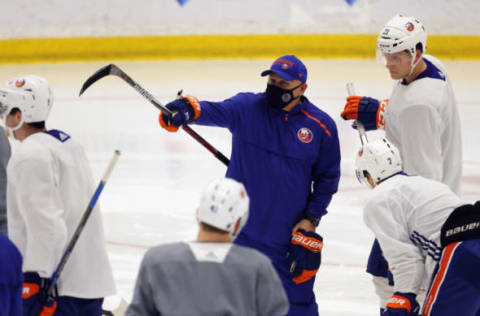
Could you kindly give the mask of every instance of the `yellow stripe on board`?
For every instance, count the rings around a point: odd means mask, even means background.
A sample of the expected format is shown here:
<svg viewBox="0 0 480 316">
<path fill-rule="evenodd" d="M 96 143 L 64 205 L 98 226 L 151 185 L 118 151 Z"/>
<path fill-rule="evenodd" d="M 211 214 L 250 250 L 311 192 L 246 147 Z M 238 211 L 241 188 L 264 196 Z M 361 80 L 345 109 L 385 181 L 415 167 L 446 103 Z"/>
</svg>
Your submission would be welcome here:
<svg viewBox="0 0 480 316">
<path fill-rule="evenodd" d="M 165 36 L 122 37 L 86 38 L 57 38 L 0 40 L 0 63 L 60 62 L 71 61 L 111 60 L 180 59 L 235 58 L 270 58 L 291 53 L 304 57 L 333 58 L 375 58 L 376 35 L 316 34 L 285 34 L 283 35 L 187 35 Z M 480 59 L 480 36 L 446 35 L 429 35 L 427 48 L 428 52 L 441 58 L 458 59 Z"/>
</svg>

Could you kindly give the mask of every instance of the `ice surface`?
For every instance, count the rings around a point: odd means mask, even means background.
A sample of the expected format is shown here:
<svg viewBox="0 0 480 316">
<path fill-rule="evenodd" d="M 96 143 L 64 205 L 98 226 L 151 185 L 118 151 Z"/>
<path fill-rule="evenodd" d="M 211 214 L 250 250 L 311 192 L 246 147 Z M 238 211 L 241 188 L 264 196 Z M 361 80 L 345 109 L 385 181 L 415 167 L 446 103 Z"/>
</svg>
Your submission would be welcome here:
<svg viewBox="0 0 480 316">
<path fill-rule="evenodd" d="M 99 200 L 102 207 L 108 248 L 119 295 L 130 301 L 139 264 L 146 249 L 156 244 L 194 239 L 197 231 L 194 214 L 201 190 L 212 179 L 224 175 L 226 167 L 183 131 L 170 135 L 157 125 L 158 111 L 127 84 L 115 77 L 104 78 L 88 89 L 81 98 L 77 97 L 83 81 L 106 63 L 72 63 L 64 64 L 0 65 L 0 79 L 4 80 L 17 75 L 32 73 L 47 77 L 54 88 L 56 101 L 47 125 L 51 128 L 64 129 L 85 145 L 96 179 L 100 179 L 114 150 L 121 149 L 122 156 Z M 305 59 L 309 74 L 307 95 L 312 102 L 331 115 L 337 123 L 342 151 L 342 176 L 339 189 L 317 231 L 324 237 L 323 263 L 316 279 L 315 290 L 321 316 L 374 315 L 378 314 L 377 301 L 369 277 L 364 271 L 373 236 L 363 224 L 361 208 L 367 189 L 356 181 L 353 171 L 353 157 L 359 146 L 358 134 L 350 128 L 351 123 L 343 121 L 339 116 L 346 94 L 345 83 L 353 81 L 358 94 L 387 98 L 393 84 L 384 68 L 371 60 L 329 60 Z M 260 72 L 269 67 L 271 60 L 211 60 L 199 61 L 120 62 L 116 63 L 135 80 L 164 103 L 173 99 L 179 89 L 205 100 L 221 100 L 242 91 L 261 91 L 265 89 L 265 79 L 259 76 Z M 464 155 L 463 197 L 467 203 L 480 198 L 480 99 L 478 92 L 480 85 L 480 62 L 448 61 L 447 65 L 457 96 L 463 129 Z M 193 126 L 195 130 L 229 157 L 231 135 L 226 130 Z M 115 306 L 119 298 L 107 298 L 106 305 Z M 381 131 L 369 134 L 370 139 L 382 136 Z"/>
</svg>

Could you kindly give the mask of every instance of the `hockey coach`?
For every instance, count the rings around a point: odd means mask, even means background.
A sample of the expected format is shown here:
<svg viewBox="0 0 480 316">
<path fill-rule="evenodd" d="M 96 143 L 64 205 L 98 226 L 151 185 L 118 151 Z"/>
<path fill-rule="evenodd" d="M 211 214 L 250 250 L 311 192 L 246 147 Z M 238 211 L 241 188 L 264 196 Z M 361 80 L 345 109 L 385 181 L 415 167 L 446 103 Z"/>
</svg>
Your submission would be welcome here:
<svg viewBox="0 0 480 316">
<path fill-rule="evenodd" d="M 259 93 L 240 93 L 221 102 L 200 101 L 190 96 L 183 97 L 166 105 L 175 114 L 171 117 L 161 114 L 159 119 L 161 126 L 174 133 L 183 124 L 196 124 L 228 128 L 232 135 L 232 151 L 226 176 L 243 183 L 250 197 L 250 218 L 234 243 L 259 250 L 270 258 L 279 275 L 287 294 L 290 305 L 289 315 L 315 316 L 319 314 L 313 291 L 315 274 L 320 264 L 321 237 L 314 232 L 321 218 L 326 212 L 332 196 L 337 190 L 340 173 L 340 151 L 336 125 L 329 115 L 311 103 L 304 95 L 307 88 L 307 70 L 303 62 L 291 54 L 276 59 L 268 70 L 261 73 L 268 78 L 266 91 Z"/>
</svg>

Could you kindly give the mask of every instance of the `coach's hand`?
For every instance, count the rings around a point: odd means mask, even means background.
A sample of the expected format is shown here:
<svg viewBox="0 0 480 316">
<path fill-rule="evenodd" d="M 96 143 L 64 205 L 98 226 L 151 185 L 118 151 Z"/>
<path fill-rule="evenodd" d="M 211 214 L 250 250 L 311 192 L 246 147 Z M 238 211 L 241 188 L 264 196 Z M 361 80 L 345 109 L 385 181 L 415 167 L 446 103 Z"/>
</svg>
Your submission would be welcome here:
<svg viewBox="0 0 480 316">
<path fill-rule="evenodd" d="M 297 223 L 292 230 L 292 235 L 296 233 L 299 229 L 302 229 L 308 232 L 315 231 L 315 227 L 313 223 L 309 220 L 307 219 L 303 219 Z"/>
<path fill-rule="evenodd" d="M 197 98 L 190 96 L 185 96 L 167 104 L 166 107 L 172 112 L 171 116 L 161 112 L 159 116 L 159 122 L 162 128 L 163 128 L 170 132 L 176 132 L 181 125 L 189 123 L 196 119 L 200 116 L 201 108 L 199 100 Z"/>
<path fill-rule="evenodd" d="M 308 232 L 299 228 L 296 233 L 292 235 L 291 242 L 288 252 L 287 257 L 293 282 L 297 284 L 307 282 L 315 276 L 321 263 L 321 251 L 323 247 L 323 238 L 313 231 Z"/>
</svg>

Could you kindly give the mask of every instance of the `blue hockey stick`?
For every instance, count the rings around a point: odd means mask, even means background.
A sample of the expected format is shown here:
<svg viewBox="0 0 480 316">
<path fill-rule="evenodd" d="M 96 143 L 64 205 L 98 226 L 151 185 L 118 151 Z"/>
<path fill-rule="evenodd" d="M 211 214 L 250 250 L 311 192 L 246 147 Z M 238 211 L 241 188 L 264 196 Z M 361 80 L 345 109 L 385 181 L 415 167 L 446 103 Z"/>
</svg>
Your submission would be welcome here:
<svg viewBox="0 0 480 316">
<path fill-rule="evenodd" d="M 54 299 L 54 290 L 60 276 L 71 254 L 80 235 L 84 228 L 89 217 L 92 212 L 101 193 L 113 169 L 117 162 L 120 155 L 120 150 L 115 150 L 114 154 L 109 164 L 105 173 L 91 199 L 89 204 L 80 221 L 69 243 L 66 248 L 64 253 L 56 269 L 51 278 L 52 281 L 50 285 L 47 290 L 47 303 L 52 303 Z"/>
</svg>

